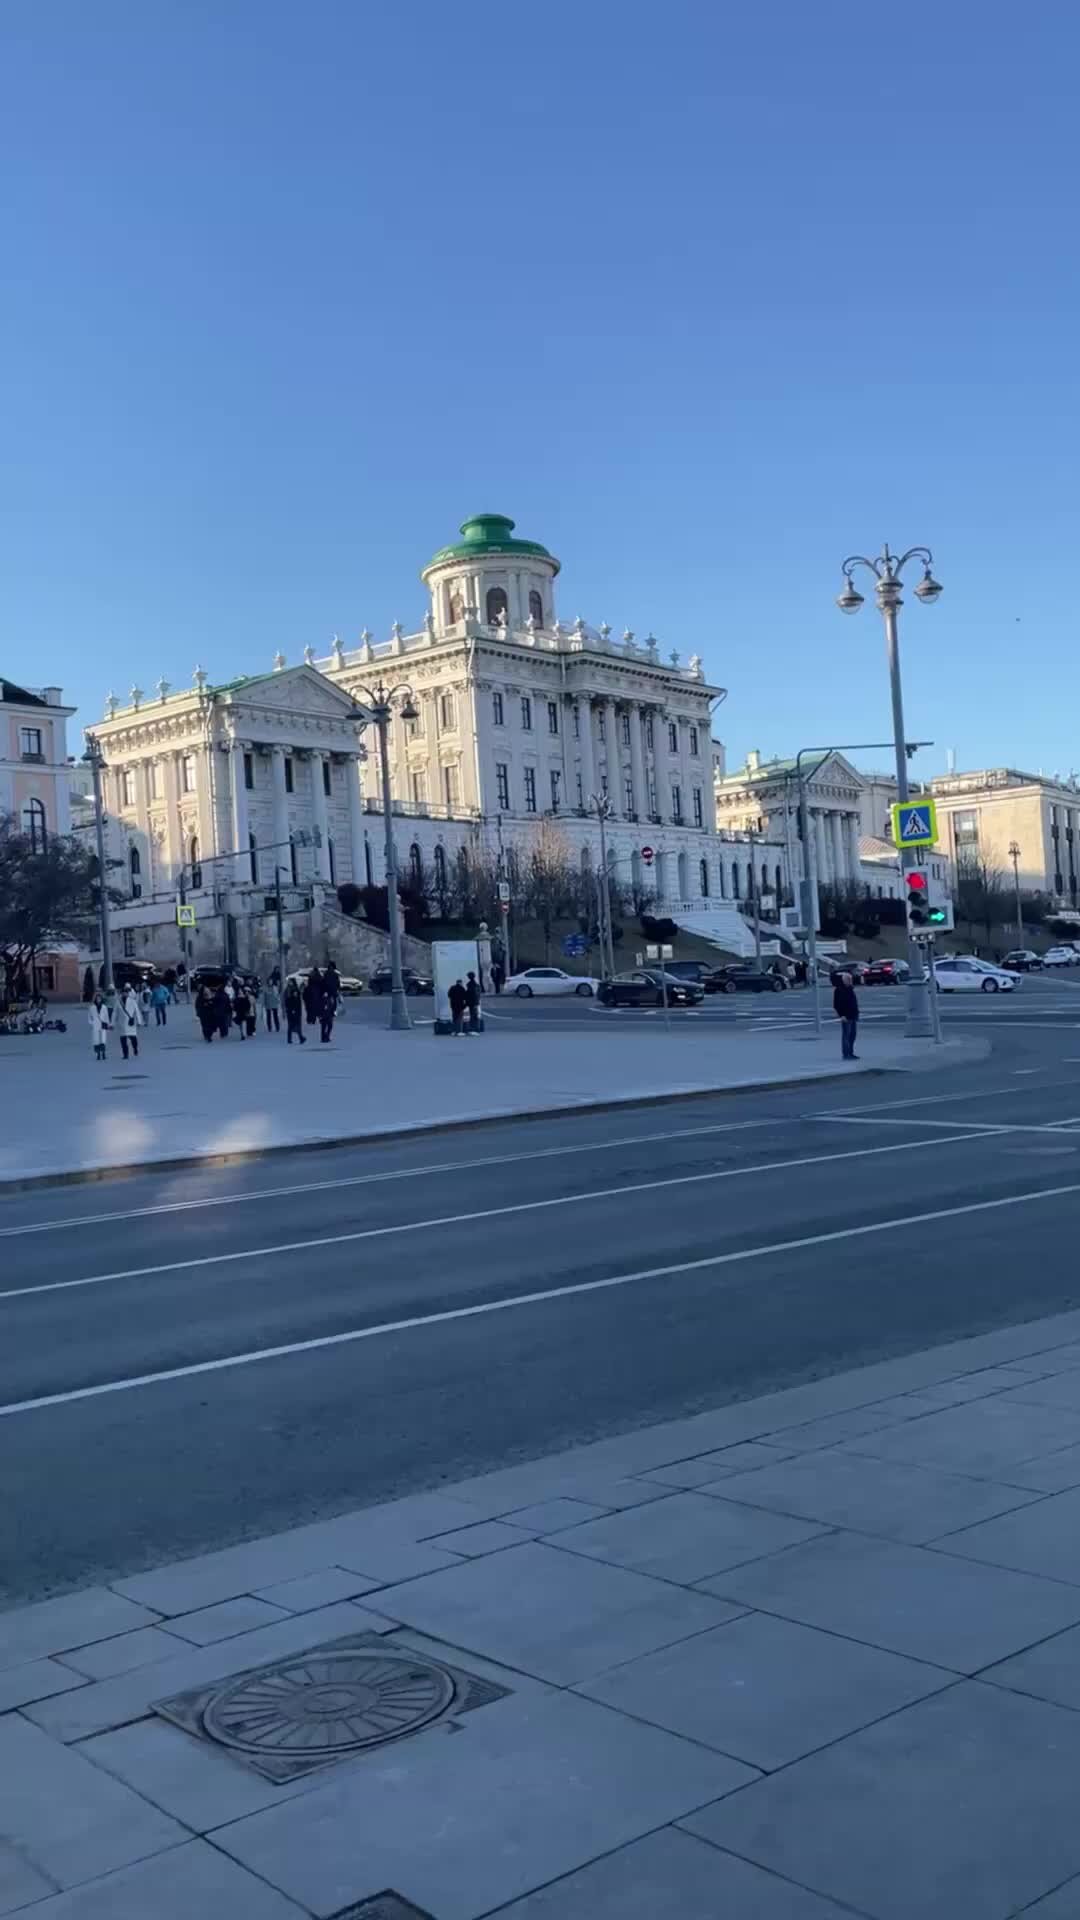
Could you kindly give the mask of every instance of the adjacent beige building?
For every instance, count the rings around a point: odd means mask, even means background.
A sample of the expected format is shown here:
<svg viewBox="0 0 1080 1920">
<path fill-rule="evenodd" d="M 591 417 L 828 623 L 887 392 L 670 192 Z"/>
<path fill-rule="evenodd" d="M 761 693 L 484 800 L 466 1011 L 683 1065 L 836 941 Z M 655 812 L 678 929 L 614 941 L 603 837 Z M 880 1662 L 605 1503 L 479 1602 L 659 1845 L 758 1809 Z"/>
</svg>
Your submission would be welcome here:
<svg viewBox="0 0 1080 1920">
<path fill-rule="evenodd" d="M 943 775 L 930 783 L 939 816 L 939 848 L 955 862 L 974 854 L 1010 878 L 1013 871 L 1010 845 L 1019 847 L 1017 870 L 1021 888 L 1051 894 L 1058 904 L 1075 907 L 1080 903 L 1080 789 L 1074 777 L 1068 781 L 1006 767 Z"/>
</svg>

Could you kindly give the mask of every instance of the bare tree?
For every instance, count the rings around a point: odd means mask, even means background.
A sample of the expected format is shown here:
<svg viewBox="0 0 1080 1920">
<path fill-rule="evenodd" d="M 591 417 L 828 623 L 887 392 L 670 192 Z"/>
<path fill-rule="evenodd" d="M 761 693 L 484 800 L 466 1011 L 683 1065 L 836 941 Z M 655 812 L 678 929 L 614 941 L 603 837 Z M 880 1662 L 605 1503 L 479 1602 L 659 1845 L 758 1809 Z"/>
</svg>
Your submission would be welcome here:
<svg viewBox="0 0 1080 1920">
<path fill-rule="evenodd" d="M 964 852 L 957 858 L 955 903 L 958 918 L 966 922 L 973 941 L 976 925 L 985 928 L 987 945 L 992 942 L 994 926 L 1002 924 L 1007 916 L 1010 890 L 1003 870 L 989 861 L 985 856 L 972 849 Z"/>
<path fill-rule="evenodd" d="M 13 818 L 0 818 L 0 960 L 4 975 L 4 997 L 10 1002 L 33 984 L 35 954 L 48 943 L 91 940 L 97 888 L 100 883 L 96 857 L 74 836 L 50 834 L 42 847 L 34 838 L 16 830 Z"/>
<path fill-rule="evenodd" d="M 524 898 L 522 904 L 527 917 L 538 920 L 543 931 L 545 964 L 549 963 L 552 931 L 557 919 L 578 915 L 581 893 L 580 872 L 565 836 L 555 823 L 545 818 L 540 821 L 524 864 Z"/>
</svg>

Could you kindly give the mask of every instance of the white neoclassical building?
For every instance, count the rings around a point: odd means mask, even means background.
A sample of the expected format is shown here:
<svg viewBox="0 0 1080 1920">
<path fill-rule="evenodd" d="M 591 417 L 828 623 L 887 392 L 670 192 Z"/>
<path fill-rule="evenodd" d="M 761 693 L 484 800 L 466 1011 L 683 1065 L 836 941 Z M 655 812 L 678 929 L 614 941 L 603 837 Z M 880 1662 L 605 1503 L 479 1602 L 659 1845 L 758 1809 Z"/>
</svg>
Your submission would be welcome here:
<svg viewBox="0 0 1080 1920">
<path fill-rule="evenodd" d="M 713 711 L 725 692 L 707 682 L 698 654 L 663 653 L 657 639 L 559 618 L 554 588 L 561 563 L 541 544 L 516 538 L 512 520 L 481 514 L 463 524 L 460 541 L 439 551 L 421 573 L 430 600 L 420 628 L 377 642 L 365 630 L 356 648 L 336 643 L 323 659 L 308 647 L 297 665 L 278 655 L 268 673 L 216 684 L 200 667 L 190 688 L 175 693 L 163 679 L 152 697 L 133 687 L 126 706 L 110 695 L 104 720 L 92 727 L 108 764 L 105 798 L 120 827 L 131 902 L 119 919 L 167 919 L 181 878 L 190 897 L 213 894 L 213 910 L 233 919 L 262 911 L 278 867 L 285 883 L 309 895 L 348 880 L 383 883 L 382 787 L 375 740 L 357 729 L 355 712 L 374 687 L 409 688 L 418 717 L 391 724 L 390 779 L 400 871 L 418 862 L 435 878 L 462 846 L 528 848 L 542 820 L 555 825 L 582 866 L 600 860 L 594 798 L 606 795 L 608 860 L 613 881 L 668 906 L 698 910 L 723 896 L 720 844 L 715 833 Z"/>
</svg>

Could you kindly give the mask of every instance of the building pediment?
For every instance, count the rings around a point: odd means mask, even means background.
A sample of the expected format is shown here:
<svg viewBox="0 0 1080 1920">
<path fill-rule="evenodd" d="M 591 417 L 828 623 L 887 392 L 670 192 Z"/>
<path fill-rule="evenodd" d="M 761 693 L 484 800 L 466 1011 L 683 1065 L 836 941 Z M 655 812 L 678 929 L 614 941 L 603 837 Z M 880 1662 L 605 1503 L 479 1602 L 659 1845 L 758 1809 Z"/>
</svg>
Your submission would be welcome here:
<svg viewBox="0 0 1080 1920">
<path fill-rule="evenodd" d="M 355 710 L 356 703 L 351 694 L 312 666 L 304 664 L 293 668 L 284 668 L 269 675 L 248 678 L 217 690 L 217 696 L 230 711 L 238 716 L 248 709 L 260 712 L 276 711 L 286 715 L 300 714 L 342 721 Z"/>
</svg>

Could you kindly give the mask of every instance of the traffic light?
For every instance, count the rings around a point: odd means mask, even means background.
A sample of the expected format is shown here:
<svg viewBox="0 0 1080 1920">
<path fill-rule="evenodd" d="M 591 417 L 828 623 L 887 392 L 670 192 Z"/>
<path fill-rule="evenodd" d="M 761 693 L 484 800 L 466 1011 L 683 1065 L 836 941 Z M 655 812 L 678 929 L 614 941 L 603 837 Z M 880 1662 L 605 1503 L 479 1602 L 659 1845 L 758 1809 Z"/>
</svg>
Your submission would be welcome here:
<svg viewBox="0 0 1080 1920">
<path fill-rule="evenodd" d="M 905 873 L 907 924 L 910 931 L 924 930 L 930 923 L 931 910 L 928 895 L 928 883 L 926 873 L 919 869 L 911 869 Z"/>
</svg>

